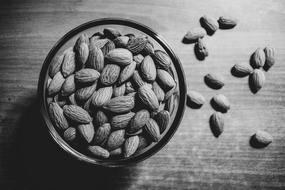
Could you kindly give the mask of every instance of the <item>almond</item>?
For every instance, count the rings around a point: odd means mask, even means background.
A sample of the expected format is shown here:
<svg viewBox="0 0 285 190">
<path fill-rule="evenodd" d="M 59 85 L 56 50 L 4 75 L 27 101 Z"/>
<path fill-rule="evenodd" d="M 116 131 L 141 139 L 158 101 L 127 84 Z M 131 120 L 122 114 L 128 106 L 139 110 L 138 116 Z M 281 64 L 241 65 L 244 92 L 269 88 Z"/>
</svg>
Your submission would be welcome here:
<svg viewBox="0 0 285 190">
<path fill-rule="evenodd" d="M 142 52 L 144 55 L 153 55 L 154 53 L 154 45 L 149 41 L 148 41 L 145 46 Z"/>
<path fill-rule="evenodd" d="M 112 150 L 114 150 L 118 148 L 123 145 L 123 144 L 125 140 L 124 135 L 125 137 L 125 130 L 123 129 L 119 130 L 114 131 L 110 134 L 106 144 L 106 148 L 111 151 Z"/>
<path fill-rule="evenodd" d="M 64 131 L 63 138 L 64 136 L 64 138 L 67 142 L 71 142 L 75 140 L 76 138 L 76 129 L 74 127 L 70 127 L 68 128 Z"/>
<path fill-rule="evenodd" d="M 102 52 L 105 57 L 111 50 L 115 49 L 115 44 L 112 42 L 114 41 L 108 40 L 105 44 L 101 49 Z"/>
<path fill-rule="evenodd" d="M 48 90 L 48 95 L 52 95 L 58 93 L 60 90 L 62 86 L 65 81 L 64 77 L 62 76 L 61 72 L 58 72 L 53 78 L 48 87 L 47 92 Z"/>
<path fill-rule="evenodd" d="M 86 65 L 89 69 L 90 68 L 97 70 L 99 72 L 101 72 L 103 70 L 104 66 L 104 57 L 103 53 L 100 48 L 97 47 L 94 42 L 91 42 L 89 48 L 89 54 L 88 59 Z"/>
<path fill-rule="evenodd" d="M 176 85 L 177 87 L 176 83 L 175 86 L 169 90 L 165 93 L 164 102 L 168 100 L 173 94 L 177 93 Z"/>
<path fill-rule="evenodd" d="M 76 47 L 83 43 L 89 44 L 89 36 L 85 33 L 84 33 L 80 35 L 76 42 L 74 46 Z"/>
<path fill-rule="evenodd" d="M 78 89 L 75 93 L 75 97 L 77 102 L 83 102 L 90 98 L 95 91 L 97 86 L 97 81 L 95 81 L 94 84 L 93 84 L 89 86 Z"/>
<path fill-rule="evenodd" d="M 160 50 L 155 50 L 153 55 L 152 56 L 154 61 L 157 68 L 162 68 L 160 69 L 168 70 L 172 62 L 170 58 L 167 53 L 164 52 Z"/>
<path fill-rule="evenodd" d="M 129 113 L 118 115 L 113 116 L 110 122 L 113 130 L 115 130 L 122 129 L 127 127 L 130 121 L 133 117 L 136 114 L 132 112 L 129 112 Z"/>
<path fill-rule="evenodd" d="M 257 93 L 263 86 L 265 83 L 265 76 L 263 71 L 259 69 L 254 69 L 253 73 L 251 74 L 249 78 L 249 82 L 250 88 L 253 93 Z"/>
<path fill-rule="evenodd" d="M 148 140 L 144 137 L 143 136 L 139 136 L 139 144 L 137 150 L 137 151 L 141 150 L 145 148 L 150 144 L 149 140 Z"/>
<path fill-rule="evenodd" d="M 148 41 L 146 36 L 139 36 L 129 40 L 126 48 L 134 54 L 138 54 L 143 51 Z"/>
<path fill-rule="evenodd" d="M 251 138 L 251 145 L 255 148 L 263 148 L 267 146 L 271 143 L 272 143 L 273 139 L 273 137 L 267 132 L 260 130 L 258 130 Z"/>
<path fill-rule="evenodd" d="M 92 141 L 94 134 L 94 127 L 92 123 L 87 123 L 89 124 L 82 124 L 78 125 L 78 131 L 79 133 L 82 137 L 84 139 L 89 143 Z"/>
<path fill-rule="evenodd" d="M 106 103 L 103 107 L 105 109 L 114 113 L 124 113 L 128 112 L 133 109 L 135 104 L 134 99 L 134 97 L 130 96 L 121 96 L 113 98 Z"/>
<path fill-rule="evenodd" d="M 262 48 L 258 48 L 253 54 L 251 60 L 251 64 L 253 68 L 259 68 L 264 66 L 265 62 L 265 54 Z"/>
<path fill-rule="evenodd" d="M 92 114 L 91 106 L 92 100 L 90 97 L 89 99 L 87 99 L 83 105 L 83 107 L 81 107 L 89 113 Z"/>
<path fill-rule="evenodd" d="M 134 56 L 133 59 L 136 63 L 136 67 L 137 69 L 141 66 L 140 65 L 142 62 L 144 58 L 145 57 L 141 54 L 138 54 Z"/>
<path fill-rule="evenodd" d="M 121 66 L 125 66 L 130 64 L 131 62 L 132 64 L 133 58 L 132 54 L 129 50 L 121 48 L 117 48 L 112 50 L 106 55 L 106 59 L 113 63 L 115 63 Z"/>
<path fill-rule="evenodd" d="M 218 29 L 219 28 L 219 24 L 218 24 L 217 20 L 216 20 L 213 18 L 206 15 L 205 15 L 201 17 L 200 20 L 201 26 L 206 29 L 207 33 L 210 35 L 214 34 Z"/>
<path fill-rule="evenodd" d="M 156 68 L 153 60 L 149 55 L 145 57 L 140 66 L 141 73 L 143 78 L 144 79 L 149 82 L 154 81 L 156 78 Z"/>
<path fill-rule="evenodd" d="M 92 96 L 92 104 L 96 107 L 100 107 L 102 106 L 110 100 L 112 96 L 113 92 L 113 88 L 111 86 L 109 87 L 104 87 L 97 90 Z"/>
<path fill-rule="evenodd" d="M 79 70 L 75 74 L 75 81 L 81 83 L 90 83 L 95 81 L 100 77 L 100 73 L 97 71 L 93 69 L 87 68 Z"/>
<path fill-rule="evenodd" d="M 160 138 L 160 134 L 159 127 L 156 122 L 156 121 L 150 118 L 146 123 L 145 126 L 145 130 L 149 136 L 152 140 L 152 141 L 157 142 L 158 142 L 159 138 Z"/>
<path fill-rule="evenodd" d="M 113 42 L 114 42 L 115 46 L 118 48 L 125 48 L 127 46 L 129 39 L 129 37 L 127 36 L 120 36 L 116 38 L 115 38 Z"/>
<path fill-rule="evenodd" d="M 235 64 L 232 69 L 232 73 L 236 76 L 239 77 L 243 77 L 247 76 L 253 72 L 253 70 L 251 66 L 247 63 L 238 63 L 240 64 Z"/>
<path fill-rule="evenodd" d="M 76 65 L 77 63 L 77 68 L 81 69 L 82 68 L 83 68 L 88 58 L 89 54 L 89 48 L 87 43 L 81 43 L 79 44 L 74 46 L 75 55 Z"/>
<path fill-rule="evenodd" d="M 125 83 L 126 88 L 125 93 L 126 94 L 132 93 L 135 92 L 135 91 L 131 82 L 129 81 Z"/>
<path fill-rule="evenodd" d="M 170 119 L 170 115 L 168 111 L 166 110 L 162 110 L 160 111 L 155 115 L 154 119 L 157 123 L 159 127 L 161 133 L 163 133 L 168 126 Z"/>
<path fill-rule="evenodd" d="M 113 88 L 113 96 L 115 97 L 119 96 L 123 96 L 125 93 L 126 89 L 126 85 L 124 84 L 123 84 L 119 86 L 115 85 Z"/>
<path fill-rule="evenodd" d="M 103 30 L 104 36 L 105 36 L 111 40 L 114 40 L 116 37 L 121 36 L 120 32 L 117 30 L 113 28 L 106 28 Z"/>
<path fill-rule="evenodd" d="M 117 80 L 119 76 L 120 72 L 120 67 L 117 65 L 113 64 L 109 64 L 105 66 L 100 76 L 100 80 L 103 85 L 110 85 L 114 84 Z"/>
<path fill-rule="evenodd" d="M 207 33 L 205 29 L 201 27 L 196 27 L 198 28 L 193 28 L 193 29 L 188 31 L 184 37 L 183 41 L 187 43 L 196 42 L 199 38 L 203 38 L 206 34 L 207 36 Z"/>
<path fill-rule="evenodd" d="M 213 89 L 220 89 L 225 85 L 224 80 L 221 75 L 211 73 L 206 75 L 205 74 L 204 80 L 207 85 L 208 86 Z"/>
<path fill-rule="evenodd" d="M 110 156 L 116 157 L 114 156 L 120 156 L 121 155 L 123 151 L 122 152 L 122 148 L 118 148 L 112 151 L 110 151 Z"/>
<path fill-rule="evenodd" d="M 76 103 L 75 94 L 73 93 L 70 95 L 69 95 L 68 99 L 69 103 L 74 105 L 78 105 L 77 101 Z"/>
<path fill-rule="evenodd" d="M 230 103 L 227 97 L 222 94 L 217 94 L 219 95 L 215 95 L 212 99 L 212 105 L 214 109 L 223 113 L 227 112 L 230 108 Z"/>
<path fill-rule="evenodd" d="M 62 63 L 61 70 L 63 76 L 66 77 L 74 73 L 76 67 L 75 62 L 75 54 L 72 49 L 67 49 L 64 54 L 64 58 Z"/>
<path fill-rule="evenodd" d="M 109 158 L 110 154 L 111 153 L 107 152 L 109 151 L 99 146 L 88 146 L 88 150 L 95 156 L 101 158 Z"/>
<path fill-rule="evenodd" d="M 69 76 L 65 79 L 65 80 L 61 88 L 61 95 L 64 96 L 68 96 L 73 93 L 74 93 L 76 89 L 75 84 L 74 78 L 74 74 L 73 74 Z"/>
<path fill-rule="evenodd" d="M 107 39 L 95 39 L 97 40 L 92 40 L 90 43 L 91 48 L 93 45 L 98 47 L 102 52 L 102 48 L 111 40 Z"/>
<path fill-rule="evenodd" d="M 159 102 L 163 101 L 165 97 L 165 94 L 163 90 L 157 83 L 158 82 L 154 82 L 152 86 L 152 88 L 155 94 L 156 95 Z"/>
<path fill-rule="evenodd" d="M 143 103 L 152 110 L 157 110 L 159 106 L 159 103 L 157 98 L 155 94 L 152 89 L 148 86 L 146 85 L 142 85 L 138 90 L 138 94 L 142 102 Z"/>
<path fill-rule="evenodd" d="M 68 123 L 63 113 L 63 110 L 62 109 L 57 103 L 53 102 L 49 104 L 49 112 L 52 123 L 59 129 L 62 130 L 69 128 Z"/>
<path fill-rule="evenodd" d="M 205 43 L 204 42 L 200 37 L 194 47 L 196 57 L 200 60 L 202 60 L 209 55 L 209 53 Z"/>
<path fill-rule="evenodd" d="M 137 136 L 133 136 L 128 138 L 127 138 L 124 144 L 124 155 L 125 157 L 129 157 L 135 153 L 138 147 L 139 143 L 139 137 Z"/>
<path fill-rule="evenodd" d="M 162 69 L 157 69 L 157 79 L 159 83 L 163 89 L 168 90 L 176 86 L 176 83 L 171 75 L 166 71 Z"/>
<path fill-rule="evenodd" d="M 49 75 L 52 79 L 54 77 L 56 73 L 60 71 L 62 63 L 64 58 L 64 54 L 58 56 L 56 56 L 51 63 L 49 67 Z"/>
<path fill-rule="evenodd" d="M 121 84 L 128 80 L 131 76 L 132 77 L 133 74 L 136 68 L 136 63 L 133 61 L 132 63 L 124 67 L 124 68 L 120 74 L 119 81 L 118 79 L 119 84 Z"/>
<path fill-rule="evenodd" d="M 80 107 L 75 105 L 65 105 L 63 108 L 64 115 L 71 120 L 77 123 L 79 123 L 86 124 L 91 122 L 92 120 L 92 119 L 87 111 Z"/>
<path fill-rule="evenodd" d="M 265 47 L 264 49 L 265 57 L 265 61 L 264 68 L 266 71 L 270 69 L 275 63 L 275 52 L 274 48 L 270 47 Z"/>
<path fill-rule="evenodd" d="M 108 123 L 108 119 L 107 115 L 102 111 L 100 110 L 96 112 L 94 116 L 94 122 L 96 126 L 100 126 L 106 123 Z"/>
<path fill-rule="evenodd" d="M 136 70 L 135 70 L 132 77 L 134 83 L 137 88 L 138 88 L 143 85 L 145 84 L 145 83 L 141 77 L 138 71 Z"/>
<path fill-rule="evenodd" d="M 232 17 L 226 16 L 220 16 L 218 20 L 220 30 L 221 29 L 229 29 L 234 28 L 237 24 L 237 19 L 236 19 Z"/>
<path fill-rule="evenodd" d="M 205 100 L 204 96 L 200 93 L 196 91 L 189 91 L 187 97 L 187 105 L 190 107 L 195 108 L 199 108 L 203 106 L 205 102 Z"/>
<path fill-rule="evenodd" d="M 223 131 L 224 129 L 224 119 L 221 113 L 220 112 L 216 112 L 212 114 L 210 118 L 210 127 L 212 132 L 215 137 L 219 137 Z"/>
<path fill-rule="evenodd" d="M 111 127 L 109 123 L 105 123 L 99 127 L 96 131 L 93 139 L 92 144 L 103 145 L 105 141 L 106 142 L 111 131 Z"/>
</svg>

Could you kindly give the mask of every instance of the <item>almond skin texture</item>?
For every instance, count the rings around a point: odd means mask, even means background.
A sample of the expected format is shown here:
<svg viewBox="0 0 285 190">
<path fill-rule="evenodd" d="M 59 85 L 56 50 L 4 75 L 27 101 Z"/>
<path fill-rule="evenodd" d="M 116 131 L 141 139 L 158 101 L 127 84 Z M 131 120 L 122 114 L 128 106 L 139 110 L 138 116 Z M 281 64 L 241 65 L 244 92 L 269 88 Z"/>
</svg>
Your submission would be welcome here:
<svg viewBox="0 0 285 190">
<path fill-rule="evenodd" d="M 157 82 L 154 82 L 152 86 L 152 88 L 155 94 L 156 95 L 159 102 L 163 101 L 165 97 L 165 93 L 162 88 L 161 88 Z"/>
<path fill-rule="evenodd" d="M 80 35 L 75 44 L 75 46 L 77 46 L 83 43 L 89 44 L 89 38 L 88 34 L 84 33 Z"/>
<path fill-rule="evenodd" d="M 63 110 L 62 109 L 57 103 L 53 102 L 49 104 L 49 111 L 50 117 L 52 121 L 52 122 L 58 129 L 63 130 L 69 128 L 68 123 L 63 113 Z"/>
<path fill-rule="evenodd" d="M 55 58 L 52 62 L 49 67 L 49 75 L 52 79 L 54 77 L 56 73 L 60 71 L 62 63 L 64 58 L 64 54 L 61 55 L 56 57 Z"/>
<path fill-rule="evenodd" d="M 250 75 L 253 71 L 252 67 L 247 63 L 238 63 L 240 64 L 235 64 L 232 69 L 232 74 L 235 76 L 240 77 L 244 77 Z"/>
<path fill-rule="evenodd" d="M 106 56 L 111 50 L 115 49 L 115 44 L 112 42 L 114 41 L 108 40 L 106 44 L 101 48 L 101 50 L 104 56 Z"/>
<path fill-rule="evenodd" d="M 107 115 L 102 111 L 100 110 L 96 112 L 94 116 L 94 122 L 96 126 L 100 126 L 106 123 L 108 123 L 108 119 Z"/>
<path fill-rule="evenodd" d="M 125 66 L 130 64 L 130 62 L 131 64 L 133 60 L 133 56 L 132 54 L 129 50 L 121 48 L 117 48 L 112 50 L 106 55 L 106 59 L 107 59 L 111 62 L 117 64 L 121 66 Z"/>
<path fill-rule="evenodd" d="M 114 97 L 123 96 L 125 93 L 126 89 L 126 85 L 124 84 L 123 84 L 119 86 L 114 85 L 113 90 L 113 95 Z"/>
<path fill-rule="evenodd" d="M 134 99 L 134 97 L 130 96 L 121 96 L 113 98 L 106 103 L 103 107 L 105 109 L 114 113 L 124 113 L 128 112 L 133 109 L 135 104 Z"/>
<path fill-rule="evenodd" d="M 210 118 L 210 127 L 212 132 L 214 136 L 218 138 L 222 133 L 224 129 L 224 120 L 223 116 L 220 112 L 216 112 L 212 114 Z"/>
<path fill-rule="evenodd" d="M 109 151 L 99 146 L 88 146 L 88 148 L 89 152 L 93 154 L 95 156 L 101 158 L 109 158 L 110 155 Z"/>
<path fill-rule="evenodd" d="M 168 70 L 172 62 L 169 56 L 164 52 L 160 50 L 155 50 L 153 55 L 152 56 L 152 57 L 157 68 L 164 69 L 164 70 Z"/>
<path fill-rule="evenodd" d="M 76 101 L 81 102 L 85 101 L 90 98 L 93 93 L 95 92 L 97 85 L 97 80 L 95 83 L 89 86 L 78 89 L 75 93 L 75 95 Z"/>
<path fill-rule="evenodd" d="M 110 122 L 113 130 L 115 130 L 122 129 L 127 127 L 130 121 L 133 117 L 136 114 L 132 112 L 129 112 L 129 113 L 118 115 L 113 116 Z"/>
<path fill-rule="evenodd" d="M 75 81 L 81 83 L 89 83 L 94 82 L 100 77 L 100 73 L 97 71 L 93 69 L 87 68 L 79 70 L 75 74 Z"/>
<path fill-rule="evenodd" d="M 145 130 L 149 136 L 149 137 L 153 140 L 151 141 L 158 142 L 159 138 L 160 138 L 160 134 L 159 127 L 156 122 L 156 121 L 150 118 L 146 123 L 145 128 Z"/>
<path fill-rule="evenodd" d="M 148 41 L 145 46 L 145 47 L 142 52 L 142 54 L 147 55 L 153 55 L 154 53 L 154 48 L 153 44 L 149 41 Z"/>
<path fill-rule="evenodd" d="M 99 72 L 101 72 L 103 70 L 104 66 L 104 57 L 103 53 L 100 48 L 97 47 L 94 42 L 91 41 L 89 48 L 89 54 L 88 59 L 86 65 L 89 69 L 90 68 L 97 70 Z"/>
<path fill-rule="evenodd" d="M 271 143 L 272 143 L 273 139 L 273 137 L 268 133 L 264 131 L 260 130 L 259 130 L 253 135 L 252 136 L 250 142 L 251 146 L 255 148 L 263 148 L 267 146 Z"/>
<path fill-rule="evenodd" d="M 250 75 L 249 80 L 249 84 L 250 88 L 253 93 L 257 93 L 263 86 L 265 83 L 265 76 L 263 71 L 259 69 L 254 69 L 253 73 Z"/>
<path fill-rule="evenodd" d="M 218 20 L 220 30 L 221 29 L 229 29 L 234 28 L 237 24 L 237 19 L 236 19 L 232 17 L 226 16 L 220 16 Z"/>
<path fill-rule="evenodd" d="M 87 123 L 89 124 L 82 124 L 78 125 L 78 131 L 82 138 L 86 140 L 89 144 L 92 140 L 94 135 L 94 127 L 92 123 Z"/>
<path fill-rule="evenodd" d="M 92 143 L 93 144 L 102 145 L 108 138 L 109 135 L 111 131 L 111 127 L 109 123 L 106 123 L 102 125 L 96 130 Z"/>
<path fill-rule="evenodd" d="M 193 29 L 188 31 L 184 37 L 183 41 L 186 43 L 190 43 L 195 42 L 200 38 L 203 38 L 206 34 L 207 36 L 207 33 L 205 29 L 201 27 L 196 27 L 198 28 L 193 28 Z"/>
<path fill-rule="evenodd" d="M 146 106 L 152 110 L 157 110 L 159 107 L 159 103 L 157 98 L 155 94 L 152 89 L 148 86 L 146 85 L 141 86 L 138 90 L 138 94 L 141 100 Z"/>
<path fill-rule="evenodd" d="M 145 82 L 141 77 L 138 71 L 136 70 L 135 70 L 132 77 L 134 83 L 137 89 L 138 88 L 141 86 L 145 84 Z"/>
<path fill-rule="evenodd" d="M 212 88 L 213 89 L 220 89 L 225 85 L 224 80 L 221 75 L 210 73 L 211 74 L 207 74 L 204 78 L 204 80 L 208 87 Z"/>
<path fill-rule="evenodd" d="M 187 97 L 187 105 L 192 108 L 199 108 L 203 106 L 205 102 L 205 100 L 204 96 L 200 93 L 196 91 L 189 91 Z"/>
<path fill-rule="evenodd" d="M 77 123 L 87 124 L 91 122 L 92 120 L 92 119 L 87 111 L 80 107 L 75 105 L 65 105 L 63 108 L 64 115 L 71 120 Z"/>
<path fill-rule="evenodd" d="M 67 128 L 64 132 L 63 136 L 66 141 L 71 142 L 75 140 L 76 138 L 76 129 L 74 127 L 71 127 Z"/>
<path fill-rule="evenodd" d="M 265 54 L 262 48 L 258 48 L 253 54 L 251 60 L 251 64 L 253 68 L 259 68 L 264 66 L 265 62 Z"/>
<path fill-rule="evenodd" d="M 150 82 L 154 81 L 156 77 L 156 69 L 153 59 L 152 60 L 151 56 L 146 56 L 142 62 L 140 66 L 141 74 L 144 80 Z"/>
<path fill-rule="evenodd" d="M 214 109 L 223 113 L 226 113 L 230 108 L 230 103 L 227 97 L 222 94 L 217 94 L 219 95 L 216 95 L 213 97 L 211 102 Z"/>
<path fill-rule="evenodd" d="M 139 136 L 139 143 L 137 151 L 141 150 L 148 146 L 150 143 L 145 137 L 141 136 Z"/>
<path fill-rule="evenodd" d="M 120 32 L 117 30 L 113 28 L 105 28 L 103 31 L 104 35 L 111 40 L 113 40 L 117 37 L 121 36 Z"/>
<path fill-rule="evenodd" d="M 205 28 L 205 29 L 209 35 L 212 35 L 218 30 L 219 26 L 219 25 L 216 19 L 213 18 L 206 15 L 204 15 L 204 16 L 200 18 L 200 22 L 202 27 Z"/>
<path fill-rule="evenodd" d="M 141 66 L 140 65 L 142 62 L 144 58 L 145 57 L 141 54 L 137 54 L 139 55 L 135 55 L 133 58 L 133 59 L 136 63 L 136 67 L 137 69 Z"/>
<path fill-rule="evenodd" d="M 135 153 L 138 147 L 139 143 L 139 137 L 137 136 L 134 136 L 127 138 L 124 144 L 124 157 L 129 157 Z"/>
<path fill-rule="evenodd" d="M 176 83 L 171 75 L 166 71 L 162 69 L 157 69 L 157 78 L 158 82 L 164 90 L 168 90 L 176 86 Z"/>
<path fill-rule="evenodd" d="M 112 96 L 113 92 L 113 88 L 111 86 L 109 87 L 105 87 L 101 88 L 94 92 L 94 93 L 91 98 L 92 98 L 92 104 L 96 107 L 100 107 L 102 106 L 110 100 Z"/>
<path fill-rule="evenodd" d="M 265 47 L 264 50 L 265 55 L 265 59 L 264 70 L 266 71 L 270 69 L 275 63 L 275 52 L 274 48 L 270 47 Z"/>
<path fill-rule="evenodd" d="M 82 43 L 78 44 L 78 45 L 74 47 L 75 57 L 76 62 L 77 66 L 78 69 L 79 67 L 79 69 L 83 68 L 88 58 L 89 54 L 89 48 L 87 43 Z"/>
<path fill-rule="evenodd" d="M 75 95 L 73 92 L 68 98 L 69 103 L 73 105 L 78 105 L 77 101 L 76 103 Z"/>
<path fill-rule="evenodd" d="M 112 132 L 109 137 L 106 144 L 106 148 L 111 151 L 116 149 L 123 145 L 123 144 L 125 140 L 124 135 L 125 137 L 125 130 L 121 129 L 122 130 L 117 130 Z"/>
<path fill-rule="evenodd" d="M 144 36 L 140 36 L 129 40 L 126 48 L 132 52 L 134 54 L 138 54 L 143 51 L 148 41 L 146 37 Z"/>
<path fill-rule="evenodd" d="M 61 88 L 61 95 L 64 96 L 68 96 L 73 93 L 74 93 L 76 89 L 75 84 L 75 82 L 74 75 L 71 75 L 67 77 Z"/>
<path fill-rule="evenodd" d="M 129 39 L 129 37 L 127 36 L 120 36 L 116 38 L 115 37 L 114 41 L 113 41 L 117 49 L 118 48 L 125 48 L 127 46 Z"/>
<path fill-rule="evenodd" d="M 113 64 L 109 64 L 105 66 L 101 74 L 100 79 L 101 83 L 104 85 L 110 85 L 114 84 L 117 80 L 119 76 L 120 72 L 120 67 L 117 65 Z"/>
<path fill-rule="evenodd" d="M 74 73 L 76 67 L 75 62 L 75 53 L 71 50 L 73 49 L 69 49 L 65 51 L 64 57 L 61 68 L 62 74 L 65 78 L 66 77 L 72 74 L 73 73 Z"/>
<path fill-rule="evenodd" d="M 125 93 L 126 94 L 132 93 L 135 92 L 135 91 L 131 82 L 129 81 L 125 83 L 126 88 Z"/>
<path fill-rule="evenodd" d="M 133 61 L 133 62 L 129 64 L 130 65 L 124 67 L 124 68 L 120 74 L 119 81 L 118 79 L 119 84 L 121 84 L 128 80 L 131 76 L 132 77 L 133 74 L 135 70 L 136 66 L 136 62 Z"/>
<path fill-rule="evenodd" d="M 60 90 L 62 86 L 65 81 L 64 77 L 62 76 L 61 72 L 58 72 L 54 77 L 50 83 L 47 90 L 48 91 L 48 95 L 52 95 L 58 93 Z"/>
<path fill-rule="evenodd" d="M 129 132 L 127 133 L 134 133 L 140 130 L 146 123 L 149 119 L 150 118 L 150 114 L 148 110 L 144 109 L 139 111 L 138 111 L 132 119 L 131 118 L 130 124 L 127 131 Z"/>
<path fill-rule="evenodd" d="M 166 110 L 162 110 L 156 114 L 154 118 L 154 119 L 157 123 L 159 127 L 160 131 L 160 133 L 163 133 L 167 127 L 169 123 L 170 119 L 170 115 L 168 111 Z"/>
</svg>

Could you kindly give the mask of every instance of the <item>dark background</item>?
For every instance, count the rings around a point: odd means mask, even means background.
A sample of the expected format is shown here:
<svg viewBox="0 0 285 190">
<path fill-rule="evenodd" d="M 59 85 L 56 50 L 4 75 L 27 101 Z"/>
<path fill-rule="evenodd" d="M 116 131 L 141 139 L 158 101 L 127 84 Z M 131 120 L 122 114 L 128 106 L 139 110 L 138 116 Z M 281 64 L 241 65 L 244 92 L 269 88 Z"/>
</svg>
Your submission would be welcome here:
<svg viewBox="0 0 285 190">
<path fill-rule="evenodd" d="M 285 58 L 284 49 L 285 41 L 285 2 L 281 0 L 246 0 L 232 1 L 222 0 L 208 1 L 204 0 L 164 1 L 154 1 L 150 0 L 138 1 L 125 0 L 121 1 L 94 0 L 80 1 L 76 0 L 46 1 L 31 0 L 15 1 L 0 1 L 0 189 L 144 189 L 285 189 Z M 197 90 L 205 96 L 207 103 L 199 110 L 187 109 L 180 127 L 170 142 L 158 154 L 135 166 L 116 169 L 97 168 L 79 164 L 59 151 L 56 146 L 50 139 L 41 119 L 37 105 L 36 93 L 39 74 L 43 62 L 49 50 L 66 32 L 83 23 L 100 17 L 119 17 L 132 19 L 147 25 L 165 37 L 179 57 L 183 65 L 189 89 Z M 250 55 L 255 49 L 268 45 L 275 47 L 277 52 L 276 65 L 266 75 L 266 84 L 258 94 L 254 95 L 249 91 L 246 78 L 239 79 L 232 76 L 229 69 L 236 63 L 249 60 Z M 238 26 L 232 30 L 219 30 L 213 36 L 205 38 L 210 54 L 204 62 L 196 60 L 193 51 L 193 45 L 182 44 L 181 40 L 187 30 L 199 26 L 199 19 L 204 13 L 217 18 L 222 15 L 230 15 L 239 19 Z M 231 102 L 231 110 L 225 116 L 225 132 L 217 140 L 211 133 L 208 122 L 209 117 L 213 111 L 209 103 L 210 98 L 217 93 L 224 93 Z M 258 129 L 270 132 L 274 138 L 274 142 L 266 149 L 255 149 L 249 146 L 249 137 Z M 210 90 L 203 82 L 203 76 L 209 72 L 220 73 L 226 80 L 226 86 L 220 91 Z"/>
</svg>

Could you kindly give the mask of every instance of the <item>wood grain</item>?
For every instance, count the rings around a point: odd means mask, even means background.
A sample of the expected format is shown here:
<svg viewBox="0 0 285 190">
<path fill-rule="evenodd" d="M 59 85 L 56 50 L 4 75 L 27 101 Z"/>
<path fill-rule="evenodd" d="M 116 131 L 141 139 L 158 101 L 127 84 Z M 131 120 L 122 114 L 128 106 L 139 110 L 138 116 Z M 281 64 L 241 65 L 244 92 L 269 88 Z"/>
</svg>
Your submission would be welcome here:
<svg viewBox="0 0 285 190">
<path fill-rule="evenodd" d="M 61 1 L 35 0 L 15 1 L 5 0 L 0 2 L 0 145 L 0 189 L 85 189 L 89 188 L 100 189 L 285 189 L 285 61 L 285 10 L 285 3 L 281 0 L 245 0 L 235 1 L 217 0 L 209 1 L 205 0 L 155 1 L 107 0 Z M 154 156 L 137 165 L 118 169 L 95 168 L 90 166 L 81 165 L 58 150 L 56 145 L 50 140 L 39 114 L 36 96 L 38 77 L 44 59 L 50 49 L 60 37 L 73 28 L 87 21 L 103 17 L 119 17 L 132 19 L 149 26 L 166 38 L 181 60 L 187 78 L 188 90 L 196 90 L 203 93 L 208 102 L 216 93 L 224 93 L 231 101 L 231 109 L 226 116 L 225 132 L 217 139 L 211 134 L 208 121 L 213 110 L 208 103 L 199 110 L 187 109 L 179 129 L 166 147 Z M 254 95 L 249 91 L 246 78 L 239 79 L 232 76 L 230 70 L 235 63 L 248 61 L 250 55 L 255 49 L 268 45 L 276 48 L 277 54 L 276 64 L 266 75 L 266 84 L 258 94 Z M 232 30 L 219 30 L 213 36 L 205 38 L 210 54 L 204 62 L 196 60 L 193 51 L 193 45 L 185 45 L 180 41 L 188 29 L 199 26 L 198 20 L 204 13 L 217 18 L 222 15 L 230 15 L 239 19 L 238 26 Z M 274 141 L 270 146 L 264 149 L 254 149 L 249 146 L 249 139 L 256 129 L 266 130 L 272 134 Z M 209 72 L 220 73 L 226 80 L 225 88 L 218 91 L 209 89 L 203 82 L 203 76 Z"/>
</svg>

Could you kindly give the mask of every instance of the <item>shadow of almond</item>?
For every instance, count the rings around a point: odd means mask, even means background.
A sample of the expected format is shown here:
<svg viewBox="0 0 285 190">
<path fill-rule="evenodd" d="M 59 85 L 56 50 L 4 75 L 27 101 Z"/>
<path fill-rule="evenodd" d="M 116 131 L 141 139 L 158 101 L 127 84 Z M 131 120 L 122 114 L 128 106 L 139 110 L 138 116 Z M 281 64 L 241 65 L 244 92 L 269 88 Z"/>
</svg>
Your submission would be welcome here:
<svg viewBox="0 0 285 190">
<path fill-rule="evenodd" d="M 191 40 L 184 37 L 183 38 L 181 41 L 182 43 L 187 44 L 192 44 L 197 42 L 197 40 Z"/>
<path fill-rule="evenodd" d="M 250 138 L 249 143 L 251 147 L 259 149 L 264 148 L 268 145 L 262 144 L 256 140 L 255 135 L 252 135 Z"/>
<path fill-rule="evenodd" d="M 201 61 L 205 60 L 205 56 L 199 52 L 199 48 L 197 43 L 195 43 L 194 48 L 194 53 L 197 59 Z"/>
<path fill-rule="evenodd" d="M 206 30 L 207 34 L 207 35 L 212 36 L 215 32 L 209 29 L 208 27 L 203 21 L 202 16 L 199 20 L 201 26 Z"/>
<path fill-rule="evenodd" d="M 240 78 L 244 78 L 244 77 L 248 76 L 248 74 L 239 72 L 233 67 L 231 69 L 231 74 L 236 77 Z"/>
<path fill-rule="evenodd" d="M 18 146 L 17 159 L 17 167 L 19 187 L 27 186 L 30 189 L 65 189 L 74 190 L 91 188 L 116 189 L 122 189 L 126 188 L 131 184 L 132 180 L 136 175 L 136 167 L 134 166 L 122 168 L 110 168 L 95 166 L 81 162 L 72 157 L 62 150 L 52 139 L 49 134 L 39 111 L 39 104 L 37 102 L 24 114 L 19 123 L 20 127 L 19 128 L 17 142 Z"/>
<path fill-rule="evenodd" d="M 212 99 L 211 98 L 210 103 L 213 109 L 217 111 L 222 113 L 226 113 L 227 111 L 227 110 L 220 106 Z"/>
<path fill-rule="evenodd" d="M 202 107 L 204 105 L 200 104 L 200 105 L 190 100 L 192 99 L 188 96 L 187 95 L 186 105 L 191 108 L 194 109 L 198 109 Z"/>
<path fill-rule="evenodd" d="M 248 78 L 248 83 L 250 91 L 254 94 L 256 94 L 257 93 L 259 89 L 257 89 L 254 83 L 253 79 L 253 75 L 251 74 Z"/>
</svg>

